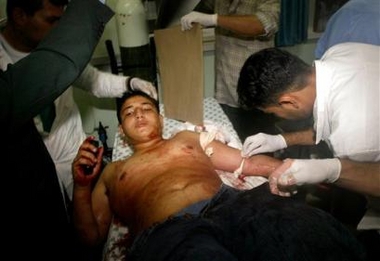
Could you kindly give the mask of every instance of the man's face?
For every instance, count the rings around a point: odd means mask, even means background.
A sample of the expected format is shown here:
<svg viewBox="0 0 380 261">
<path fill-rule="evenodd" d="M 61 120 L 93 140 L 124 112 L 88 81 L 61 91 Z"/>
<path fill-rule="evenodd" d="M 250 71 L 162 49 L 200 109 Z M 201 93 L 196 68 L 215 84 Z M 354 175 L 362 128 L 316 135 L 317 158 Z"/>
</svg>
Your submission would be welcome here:
<svg viewBox="0 0 380 261">
<path fill-rule="evenodd" d="M 43 0 L 43 8 L 39 10 L 32 16 L 30 16 L 24 13 L 23 18 L 18 21 L 18 25 L 17 29 L 23 37 L 23 43 L 30 51 L 34 49 L 39 43 L 47 34 L 58 22 L 62 16 L 64 12 L 64 6 L 55 6 L 51 4 L 48 0 Z"/>
<path fill-rule="evenodd" d="M 278 99 L 276 104 L 274 104 L 260 108 L 263 112 L 275 114 L 276 116 L 284 119 L 293 120 L 301 120 L 306 119 L 312 116 L 315 101 L 316 97 L 316 91 L 315 72 L 309 77 L 309 81 L 305 87 L 299 90 L 283 93 Z"/>
<path fill-rule="evenodd" d="M 285 104 L 281 104 L 283 105 L 274 105 L 268 106 L 264 108 L 261 108 L 262 111 L 269 114 L 273 114 L 280 118 L 290 120 L 299 120 L 306 119 L 311 116 L 311 112 L 309 110 L 305 111 L 306 110 L 297 109 L 292 106 Z"/>
<path fill-rule="evenodd" d="M 137 142 L 141 142 L 148 141 L 153 139 L 162 137 L 162 118 L 157 110 L 155 106 L 150 100 L 145 97 L 141 96 L 135 96 L 126 100 L 122 106 L 120 113 L 121 119 L 121 126 L 125 135 L 129 141 L 133 144 Z"/>
</svg>

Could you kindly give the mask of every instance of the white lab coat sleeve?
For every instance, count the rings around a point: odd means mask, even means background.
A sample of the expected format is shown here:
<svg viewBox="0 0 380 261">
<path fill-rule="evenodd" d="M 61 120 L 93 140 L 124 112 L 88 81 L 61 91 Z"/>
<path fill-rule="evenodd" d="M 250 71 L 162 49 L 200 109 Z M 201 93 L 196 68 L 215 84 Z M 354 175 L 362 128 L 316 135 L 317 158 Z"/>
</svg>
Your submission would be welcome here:
<svg viewBox="0 0 380 261">
<path fill-rule="evenodd" d="M 129 77 L 117 75 L 110 73 L 101 71 L 90 64 L 88 64 L 78 79 L 74 82 L 73 87 L 79 88 L 88 92 L 99 98 L 121 97 L 123 93 L 127 90 L 126 85 L 127 81 Z"/>
<path fill-rule="evenodd" d="M 73 188 L 73 181 L 71 167 L 73 161 L 78 152 L 79 148 L 86 137 L 82 124 L 81 115 L 73 97 L 73 90 L 70 86 L 62 95 L 55 100 L 56 112 L 56 116 L 49 134 L 42 133 L 44 142 L 55 164 L 58 177 L 65 189 L 71 199 Z"/>
</svg>

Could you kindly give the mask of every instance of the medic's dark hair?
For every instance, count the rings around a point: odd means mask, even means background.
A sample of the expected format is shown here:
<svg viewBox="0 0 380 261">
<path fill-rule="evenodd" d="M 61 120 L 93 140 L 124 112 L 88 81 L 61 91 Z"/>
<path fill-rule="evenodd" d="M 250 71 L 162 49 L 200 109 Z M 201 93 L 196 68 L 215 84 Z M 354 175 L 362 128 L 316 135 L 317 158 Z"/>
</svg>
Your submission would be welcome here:
<svg viewBox="0 0 380 261">
<path fill-rule="evenodd" d="M 246 60 L 240 72 L 237 89 L 239 103 L 244 109 L 263 108 L 269 105 L 274 105 L 278 103 L 278 99 L 283 93 L 295 91 L 303 89 L 309 82 L 310 76 L 313 72 L 313 68 L 298 57 L 284 50 L 277 48 L 267 48 L 253 54 Z"/>
</svg>

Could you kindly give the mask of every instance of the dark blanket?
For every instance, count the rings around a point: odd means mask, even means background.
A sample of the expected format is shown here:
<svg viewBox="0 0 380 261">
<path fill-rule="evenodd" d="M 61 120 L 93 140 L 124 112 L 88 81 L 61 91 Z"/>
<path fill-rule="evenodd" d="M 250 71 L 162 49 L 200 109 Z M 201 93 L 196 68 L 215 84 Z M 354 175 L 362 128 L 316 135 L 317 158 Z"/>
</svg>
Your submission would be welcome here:
<svg viewBox="0 0 380 261">
<path fill-rule="evenodd" d="M 266 183 L 247 192 L 229 188 L 212 200 L 208 207 L 198 215 L 187 215 L 171 218 L 139 235 L 131 249 L 128 260 L 182 261 L 241 260 L 294 261 L 306 260 L 310 261 L 365 260 L 365 255 L 361 246 L 353 235 L 340 223 L 329 214 L 321 210 L 307 205 L 301 200 L 277 196 L 270 193 L 268 184 Z"/>
</svg>

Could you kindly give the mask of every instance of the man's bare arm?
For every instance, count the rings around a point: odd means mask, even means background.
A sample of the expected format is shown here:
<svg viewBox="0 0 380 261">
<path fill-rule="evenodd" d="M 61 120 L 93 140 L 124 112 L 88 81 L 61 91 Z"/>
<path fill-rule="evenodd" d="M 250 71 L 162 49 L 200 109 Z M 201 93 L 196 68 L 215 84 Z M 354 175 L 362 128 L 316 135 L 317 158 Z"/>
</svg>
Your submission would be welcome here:
<svg viewBox="0 0 380 261">
<path fill-rule="evenodd" d="M 264 27 L 258 18 L 254 15 L 244 15 L 246 16 L 238 15 L 232 16 L 218 15 L 217 23 L 219 27 L 221 27 L 234 32 L 239 35 L 252 36 L 252 37 L 265 34 L 265 30 Z"/>
<path fill-rule="evenodd" d="M 221 142 L 217 141 L 212 141 L 206 148 L 206 153 L 207 150 L 212 151 L 211 160 L 216 169 L 225 171 L 229 172 L 233 172 L 237 170 L 240 166 L 242 162 L 243 158 L 241 155 L 241 150 L 231 147 Z M 243 175 L 250 176 L 261 176 L 268 177 L 270 173 L 283 162 L 272 157 L 267 156 L 263 155 L 256 155 L 248 158 L 244 158 L 244 162 L 242 172 Z"/>
<path fill-rule="evenodd" d="M 75 227 L 82 241 L 89 245 L 97 245 L 103 242 L 106 237 L 112 217 L 107 195 L 105 183 L 103 178 L 108 171 L 112 171 L 112 167 L 108 164 L 94 187 L 94 183 L 99 175 L 100 175 L 103 149 L 102 147 L 98 148 L 96 157 L 94 153 L 95 147 L 88 142 L 89 137 L 81 146 L 75 159 L 72 166 L 74 183 L 73 200 L 73 219 Z M 85 174 L 83 167 L 83 165 L 88 165 L 93 166 L 93 171 L 89 174 Z"/>
<path fill-rule="evenodd" d="M 315 133 L 312 127 L 307 129 L 294 132 L 290 132 L 281 134 L 284 138 L 288 147 L 290 146 L 297 145 L 314 145 L 315 143 Z"/>
<path fill-rule="evenodd" d="M 350 160 L 340 159 L 342 167 L 341 172 L 339 179 L 335 182 L 338 186 L 354 191 L 365 194 L 377 197 L 380 197 L 380 163 L 360 162 L 355 162 Z"/>
<path fill-rule="evenodd" d="M 282 160 L 276 159 L 276 158 L 264 155 L 254 155 L 250 157 L 245 159 L 244 166 L 240 178 L 244 178 L 244 176 L 262 176 L 268 178 L 271 173 L 278 167 L 282 164 Z"/>
</svg>

